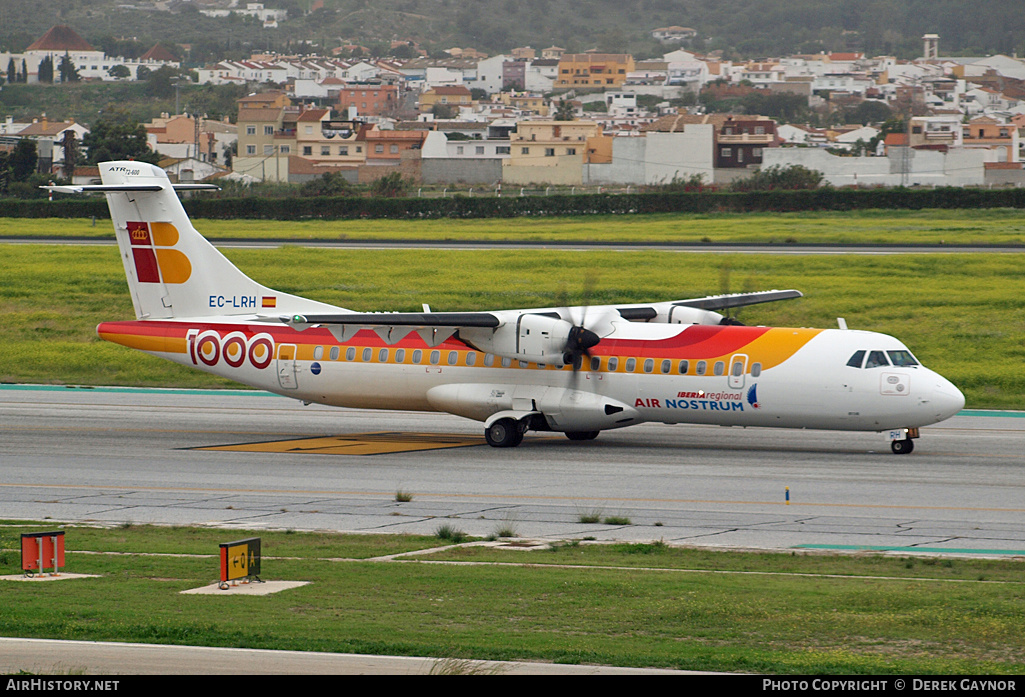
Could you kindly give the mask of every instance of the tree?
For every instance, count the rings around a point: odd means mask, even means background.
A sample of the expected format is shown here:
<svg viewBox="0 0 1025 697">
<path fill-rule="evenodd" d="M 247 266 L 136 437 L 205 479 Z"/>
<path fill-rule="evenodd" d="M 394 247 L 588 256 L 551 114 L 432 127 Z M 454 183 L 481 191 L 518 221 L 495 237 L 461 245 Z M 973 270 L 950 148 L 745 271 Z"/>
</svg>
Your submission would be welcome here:
<svg viewBox="0 0 1025 697">
<path fill-rule="evenodd" d="M 355 194 L 355 190 L 352 184 L 339 173 L 335 172 L 327 172 L 320 177 L 304 183 L 300 188 L 300 194 L 303 196 L 351 196 Z"/>
<path fill-rule="evenodd" d="M 883 102 L 874 100 L 864 100 L 853 109 L 846 112 L 846 123 L 858 123 L 865 125 L 884 122 L 892 118 L 893 113 L 889 106 Z"/>
<path fill-rule="evenodd" d="M 7 68 L 7 82 L 12 84 L 18 81 L 18 75 L 16 65 L 14 60 L 12 56 L 9 60 Z"/>
<path fill-rule="evenodd" d="M 69 129 L 65 130 L 61 139 L 60 144 L 63 150 L 63 171 L 64 177 L 70 180 L 74 177 L 77 162 L 79 155 L 79 149 L 75 131 Z"/>
<path fill-rule="evenodd" d="M 68 53 L 66 52 L 59 65 L 60 76 L 62 83 L 79 81 L 80 77 L 78 71 Z"/>
<path fill-rule="evenodd" d="M 108 69 L 108 74 L 112 77 L 119 79 L 129 78 L 131 75 L 131 69 L 122 64 L 117 64 Z"/>
<path fill-rule="evenodd" d="M 51 56 L 45 56 L 40 62 L 38 67 L 37 76 L 38 82 L 43 83 L 53 83 L 54 76 L 53 62 Z"/>
<path fill-rule="evenodd" d="M 29 138 L 20 138 L 8 158 L 12 181 L 19 182 L 25 181 L 36 171 L 38 164 L 37 148 L 35 141 Z"/>
<path fill-rule="evenodd" d="M 155 71 L 150 72 L 147 78 L 148 85 L 147 90 L 148 94 L 154 97 L 165 99 L 168 98 L 174 94 L 174 84 L 173 79 L 177 77 L 178 73 L 174 68 L 165 65 Z"/>
<path fill-rule="evenodd" d="M 158 162 L 159 156 L 150 149 L 147 143 L 145 127 L 130 118 L 126 112 L 112 111 L 95 123 L 91 132 L 84 137 L 82 144 L 88 151 L 87 164 L 94 164 L 106 161 L 133 159 L 153 163 Z"/>
<path fill-rule="evenodd" d="M 572 103 L 568 99 L 564 99 L 557 102 L 556 109 L 554 116 L 554 121 L 570 121 L 574 120 L 575 114 L 575 109 Z"/>
<path fill-rule="evenodd" d="M 409 185 L 409 181 L 403 178 L 399 172 L 392 172 L 374 181 L 371 187 L 371 194 L 376 197 L 398 197 L 406 195 Z"/>
</svg>

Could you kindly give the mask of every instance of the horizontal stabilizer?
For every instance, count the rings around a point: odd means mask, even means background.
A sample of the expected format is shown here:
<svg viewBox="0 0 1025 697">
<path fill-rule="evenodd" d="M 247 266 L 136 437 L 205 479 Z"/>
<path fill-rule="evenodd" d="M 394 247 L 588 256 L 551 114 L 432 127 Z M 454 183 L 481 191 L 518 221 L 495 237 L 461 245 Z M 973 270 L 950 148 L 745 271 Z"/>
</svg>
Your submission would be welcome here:
<svg viewBox="0 0 1025 697">
<path fill-rule="evenodd" d="M 724 309 L 804 297 L 799 290 L 774 290 L 760 292 L 714 296 L 672 303 L 676 305 L 714 311 Z"/>
<path fill-rule="evenodd" d="M 161 192 L 165 187 L 158 185 L 101 185 L 53 185 L 39 187 L 49 191 L 61 193 L 72 194 L 96 192 L 105 193 L 132 192 Z M 220 190 L 218 186 L 210 184 L 173 184 L 173 189 L 177 191 L 198 190 Z"/>
</svg>

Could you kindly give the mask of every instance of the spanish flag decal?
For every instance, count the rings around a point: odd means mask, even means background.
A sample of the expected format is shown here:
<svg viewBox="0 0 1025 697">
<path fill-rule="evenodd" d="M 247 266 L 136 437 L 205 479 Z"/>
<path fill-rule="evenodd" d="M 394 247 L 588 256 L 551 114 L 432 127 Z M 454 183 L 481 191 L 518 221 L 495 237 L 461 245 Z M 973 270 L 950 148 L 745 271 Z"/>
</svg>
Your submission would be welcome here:
<svg viewBox="0 0 1025 697">
<path fill-rule="evenodd" d="M 276 296 L 262 296 L 261 307 L 264 308 L 276 308 Z"/>
</svg>

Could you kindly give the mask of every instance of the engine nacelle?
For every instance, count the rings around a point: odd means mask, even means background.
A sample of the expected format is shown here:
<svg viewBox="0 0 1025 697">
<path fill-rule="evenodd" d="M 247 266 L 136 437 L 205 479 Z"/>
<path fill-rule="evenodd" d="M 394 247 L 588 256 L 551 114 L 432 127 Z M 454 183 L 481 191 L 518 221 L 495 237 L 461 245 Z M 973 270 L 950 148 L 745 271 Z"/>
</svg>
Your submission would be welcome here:
<svg viewBox="0 0 1025 697">
<path fill-rule="evenodd" d="M 462 328 L 459 333 L 460 338 L 482 351 L 506 358 L 561 366 L 565 365 L 564 356 L 573 326 L 570 322 L 550 315 L 542 314 L 521 313 L 513 319 L 505 322 L 496 329 L 482 328 Z"/>
<path fill-rule="evenodd" d="M 723 318 L 722 314 L 713 311 L 668 303 L 658 303 L 653 306 L 657 313 L 656 317 L 649 321 L 653 323 L 680 324 L 719 325 Z"/>
</svg>

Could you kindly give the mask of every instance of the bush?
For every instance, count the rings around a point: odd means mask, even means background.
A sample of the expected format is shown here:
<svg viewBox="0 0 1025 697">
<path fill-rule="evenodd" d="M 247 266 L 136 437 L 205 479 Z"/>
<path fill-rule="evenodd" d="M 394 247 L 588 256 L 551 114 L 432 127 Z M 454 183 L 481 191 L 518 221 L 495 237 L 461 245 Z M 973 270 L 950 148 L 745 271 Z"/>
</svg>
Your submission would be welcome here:
<svg viewBox="0 0 1025 697">
<path fill-rule="evenodd" d="M 448 198 L 402 198 L 330 196 L 279 198 L 259 197 L 232 198 L 194 197 L 183 200 L 185 210 L 194 218 L 229 219 L 269 219 L 278 220 L 379 218 L 392 219 L 482 218 L 608 215 L 639 213 L 700 213 L 789 212 L 824 210 L 1025 208 L 1025 189 L 984 190 L 949 187 L 933 189 L 819 189 L 724 192 L 662 192 L 613 195 L 605 194 L 487 198 L 452 197 Z M 0 217 L 109 218 L 104 198 L 60 197 L 51 202 L 0 199 Z"/>
<path fill-rule="evenodd" d="M 792 165 L 784 168 L 779 165 L 760 170 L 750 177 L 732 182 L 728 188 L 732 191 L 794 190 L 815 189 L 821 186 L 823 179 L 823 174 L 816 170 L 811 170 L 800 165 Z"/>
</svg>

